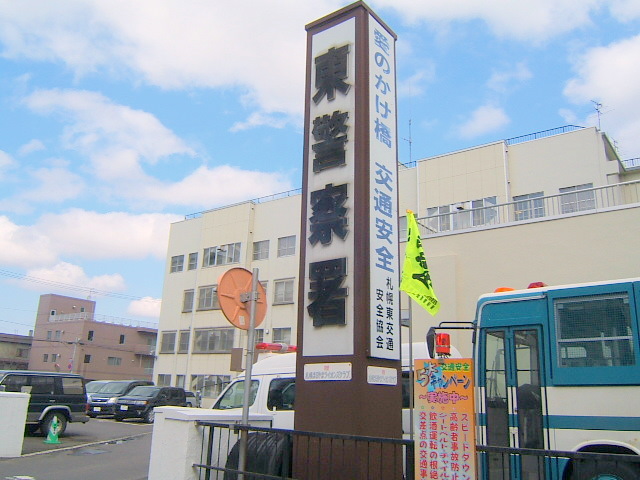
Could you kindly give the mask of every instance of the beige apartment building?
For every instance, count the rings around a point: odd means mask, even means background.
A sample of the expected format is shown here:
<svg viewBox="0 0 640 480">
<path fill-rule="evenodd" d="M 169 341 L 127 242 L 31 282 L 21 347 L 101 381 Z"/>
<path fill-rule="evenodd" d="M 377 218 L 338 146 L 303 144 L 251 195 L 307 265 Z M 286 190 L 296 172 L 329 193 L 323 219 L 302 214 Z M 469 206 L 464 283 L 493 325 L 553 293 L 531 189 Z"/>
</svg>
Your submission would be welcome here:
<svg viewBox="0 0 640 480">
<path fill-rule="evenodd" d="M 52 294 L 40 295 L 40 298 L 29 361 L 29 370 L 71 372 L 83 375 L 86 380 L 117 379 L 133 379 L 152 380 L 157 330 L 154 325 L 137 322 L 101 315 L 95 313 L 96 302 L 92 300 L 82 299 Z"/>
<path fill-rule="evenodd" d="M 421 160 L 411 165 L 399 164 L 399 197 L 401 256 L 406 238 L 404 211 L 410 209 L 417 213 L 428 263 L 441 308 L 434 318 L 401 295 L 403 323 L 410 323 L 413 341 L 423 340 L 428 328 L 444 321 L 473 321 L 477 297 L 501 287 L 525 288 L 534 281 L 554 285 L 640 276 L 640 253 L 636 247 L 640 232 L 640 165 L 636 159 L 622 161 L 604 133 L 595 128 L 563 127 Z M 257 268 L 266 291 L 268 308 L 264 322 L 258 327 L 258 341 L 296 343 L 301 194 L 291 191 L 282 195 L 237 204 L 191 215 L 171 226 L 159 329 L 159 345 L 153 380 L 202 391 L 207 407 L 231 377 L 230 349 L 246 346 L 246 333 L 229 325 L 218 306 L 216 288 L 219 276 L 231 267 Z M 470 334 L 460 332 L 451 338 L 464 354 L 471 355 Z M 403 341 L 409 341 L 409 327 L 402 331 Z"/>
</svg>

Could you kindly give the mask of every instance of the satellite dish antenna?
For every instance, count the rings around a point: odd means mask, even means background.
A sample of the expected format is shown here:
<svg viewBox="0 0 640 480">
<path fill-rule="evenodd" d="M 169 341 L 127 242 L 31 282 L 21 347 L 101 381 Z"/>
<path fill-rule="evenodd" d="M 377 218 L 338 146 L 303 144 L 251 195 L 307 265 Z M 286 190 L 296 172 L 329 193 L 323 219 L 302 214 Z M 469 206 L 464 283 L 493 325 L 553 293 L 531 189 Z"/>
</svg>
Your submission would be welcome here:
<svg viewBox="0 0 640 480">
<path fill-rule="evenodd" d="M 217 290 L 218 298 L 221 309 L 228 321 L 237 328 L 245 330 L 249 330 L 250 326 L 250 304 L 252 289 L 253 273 L 246 269 L 238 267 L 228 270 L 219 277 Z M 257 289 L 257 296 L 255 304 L 255 326 L 259 326 L 263 321 L 265 317 L 267 308 L 266 299 L 266 293 L 263 285 L 258 282 Z"/>
</svg>

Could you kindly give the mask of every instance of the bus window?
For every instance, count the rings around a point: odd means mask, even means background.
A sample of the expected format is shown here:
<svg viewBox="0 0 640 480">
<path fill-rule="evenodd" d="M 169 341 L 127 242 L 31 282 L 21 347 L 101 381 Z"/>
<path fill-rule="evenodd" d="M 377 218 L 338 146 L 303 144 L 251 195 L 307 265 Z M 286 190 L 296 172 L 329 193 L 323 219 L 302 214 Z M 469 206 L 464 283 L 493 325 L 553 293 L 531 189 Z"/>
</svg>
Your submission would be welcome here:
<svg viewBox="0 0 640 480">
<path fill-rule="evenodd" d="M 557 328 L 558 350 L 559 367 L 600 367 L 631 366 L 636 364 L 634 349 L 630 308 L 628 294 L 624 293 L 555 299 L 554 310 Z"/>
<path fill-rule="evenodd" d="M 244 399 L 244 380 L 239 380 L 234 383 L 226 390 L 224 394 L 216 403 L 213 407 L 215 409 L 225 409 L 242 408 Z M 252 380 L 251 383 L 250 397 L 249 402 L 251 406 L 254 403 L 258 389 L 259 381 L 257 380 Z"/>
</svg>

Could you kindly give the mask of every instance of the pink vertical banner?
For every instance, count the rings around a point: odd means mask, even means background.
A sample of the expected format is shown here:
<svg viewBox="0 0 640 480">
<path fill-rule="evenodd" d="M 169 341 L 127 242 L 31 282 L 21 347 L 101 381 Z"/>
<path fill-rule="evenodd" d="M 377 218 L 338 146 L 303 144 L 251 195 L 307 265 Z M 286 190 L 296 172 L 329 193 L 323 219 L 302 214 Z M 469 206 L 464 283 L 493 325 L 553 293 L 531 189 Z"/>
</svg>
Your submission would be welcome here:
<svg viewBox="0 0 640 480">
<path fill-rule="evenodd" d="M 441 360 L 415 360 L 414 368 L 415 442 L 415 478 L 422 480 L 476 480 L 474 392 L 472 359 L 443 359 Z"/>
</svg>

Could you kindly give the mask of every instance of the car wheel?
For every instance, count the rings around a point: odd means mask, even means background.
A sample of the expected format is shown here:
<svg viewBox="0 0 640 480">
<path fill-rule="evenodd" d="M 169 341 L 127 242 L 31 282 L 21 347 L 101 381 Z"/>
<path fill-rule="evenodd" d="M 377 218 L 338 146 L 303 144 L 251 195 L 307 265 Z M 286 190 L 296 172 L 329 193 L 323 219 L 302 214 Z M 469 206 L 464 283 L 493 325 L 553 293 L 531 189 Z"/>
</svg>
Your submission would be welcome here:
<svg viewBox="0 0 640 480">
<path fill-rule="evenodd" d="M 26 433 L 30 434 L 28 435 L 33 435 L 37 433 L 40 428 L 40 425 L 38 424 L 27 424 L 25 428 Z"/>
<path fill-rule="evenodd" d="M 54 419 L 57 418 L 58 426 L 56 434 L 60 436 L 65 432 L 67 424 L 67 418 L 63 413 L 59 412 L 52 412 L 47 414 L 42 422 L 40 429 L 43 434 L 46 435 L 48 434 L 54 422 Z"/>
<path fill-rule="evenodd" d="M 191 402 L 186 402 L 186 406 L 192 408 L 193 406 Z"/>
<path fill-rule="evenodd" d="M 114 420 L 118 422 L 122 422 L 123 421 L 123 417 L 122 416 L 114 415 Z"/>
<path fill-rule="evenodd" d="M 147 423 L 153 423 L 154 421 L 155 416 L 154 409 L 152 408 L 144 414 L 144 421 Z"/>
</svg>

